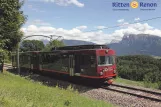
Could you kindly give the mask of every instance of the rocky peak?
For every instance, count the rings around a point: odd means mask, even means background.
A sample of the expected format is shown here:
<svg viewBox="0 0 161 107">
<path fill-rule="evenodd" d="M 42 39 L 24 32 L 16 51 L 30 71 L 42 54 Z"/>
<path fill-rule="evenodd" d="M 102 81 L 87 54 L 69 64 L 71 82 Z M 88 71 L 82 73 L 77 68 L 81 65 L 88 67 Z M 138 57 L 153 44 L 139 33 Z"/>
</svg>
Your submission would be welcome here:
<svg viewBox="0 0 161 107">
<path fill-rule="evenodd" d="M 126 44 L 130 44 L 136 42 L 146 42 L 150 43 L 150 44 L 159 40 L 161 40 L 161 38 L 157 36 L 153 35 L 145 34 L 136 34 L 138 35 L 132 34 L 128 34 L 130 35 L 124 35 L 124 37 L 122 39 L 121 43 Z"/>
<path fill-rule="evenodd" d="M 117 53 L 121 55 L 128 54 L 146 54 L 157 55 L 161 55 L 161 50 L 160 52 L 161 46 L 161 37 L 153 35 L 145 34 L 126 34 L 128 35 L 124 35 L 124 36 L 120 42 L 118 43 L 113 44 L 109 44 L 111 48 L 115 49 Z"/>
</svg>

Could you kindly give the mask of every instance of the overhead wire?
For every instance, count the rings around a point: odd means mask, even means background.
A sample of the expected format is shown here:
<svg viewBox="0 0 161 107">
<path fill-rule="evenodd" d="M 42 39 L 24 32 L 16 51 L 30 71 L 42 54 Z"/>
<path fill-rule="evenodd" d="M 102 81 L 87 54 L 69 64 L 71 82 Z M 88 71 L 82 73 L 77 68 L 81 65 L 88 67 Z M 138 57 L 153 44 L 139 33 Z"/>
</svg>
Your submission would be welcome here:
<svg viewBox="0 0 161 107">
<path fill-rule="evenodd" d="M 144 22 L 157 19 L 160 19 L 161 17 L 156 17 L 148 19 L 132 22 L 127 24 L 125 24 L 117 25 L 109 27 L 104 27 L 106 28 L 92 30 L 86 31 L 84 32 L 90 32 L 102 30 L 106 29 L 119 27 L 125 25 L 129 25 L 137 23 Z"/>
</svg>

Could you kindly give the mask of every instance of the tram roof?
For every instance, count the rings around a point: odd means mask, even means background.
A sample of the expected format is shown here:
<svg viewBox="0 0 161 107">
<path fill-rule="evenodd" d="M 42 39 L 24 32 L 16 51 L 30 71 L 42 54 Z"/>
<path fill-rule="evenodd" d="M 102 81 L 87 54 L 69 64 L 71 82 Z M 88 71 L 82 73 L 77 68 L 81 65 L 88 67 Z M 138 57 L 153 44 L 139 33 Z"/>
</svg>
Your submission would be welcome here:
<svg viewBox="0 0 161 107">
<path fill-rule="evenodd" d="M 108 49 L 110 48 L 106 45 L 78 45 L 74 46 L 68 46 L 60 47 L 56 47 L 52 48 L 52 52 L 54 50 L 76 50 L 89 49 Z"/>
</svg>

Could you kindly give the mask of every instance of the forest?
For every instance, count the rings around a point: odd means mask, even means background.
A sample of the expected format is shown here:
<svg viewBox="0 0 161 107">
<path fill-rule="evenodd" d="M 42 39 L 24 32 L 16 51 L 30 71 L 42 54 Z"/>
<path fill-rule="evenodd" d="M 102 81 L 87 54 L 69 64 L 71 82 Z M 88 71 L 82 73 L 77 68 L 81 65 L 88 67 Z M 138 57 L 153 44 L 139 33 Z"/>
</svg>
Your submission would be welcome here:
<svg viewBox="0 0 161 107">
<path fill-rule="evenodd" d="M 117 59 L 117 68 L 118 76 L 122 78 L 136 81 L 142 81 L 146 84 L 148 85 L 149 84 L 154 83 L 158 85 L 158 89 L 159 87 L 161 90 L 161 59 L 158 59 L 151 56 L 143 55 L 130 55 L 126 56 L 118 56 Z"/>
</svg>

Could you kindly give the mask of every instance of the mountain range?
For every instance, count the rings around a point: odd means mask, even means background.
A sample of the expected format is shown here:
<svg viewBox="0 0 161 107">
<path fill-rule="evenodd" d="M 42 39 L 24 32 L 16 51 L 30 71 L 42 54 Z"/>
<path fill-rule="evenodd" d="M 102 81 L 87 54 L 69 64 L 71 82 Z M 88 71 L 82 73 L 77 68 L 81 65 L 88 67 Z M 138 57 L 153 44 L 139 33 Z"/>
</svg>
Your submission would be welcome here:
<svg viewBox="0 0 161 107">
<path fill-rule="evenodd" d="M 124 36 L 120 42 L 116 43 L 107 44 L 113 49 L 116 50 L 117 55 L 132 55 L 141 54 L 148 55 L 161 56 L 161 37 L 155 36 L 156 35 L 140 34 L 136 35 L 132 34 L 128 35 L 124 35 Z"/>
<path fill-rule="evenodd" d="M 118 56 L 123 55 L 132 55 L 141 54 L 148 55 L 161 56 L 161 37 L 153 35 L 145 34 L 136 34 L 138 35 L 132 34 L 127 34 L 129 35 L 124 35 L 121 41 L 118 42 L 118 40 L 115 44 L 115 42 L 110 42 L 112 43 L 107 44 L 108 46 L 116 51 L 116 53 Z M 91 42 L 86 41 L 78 40 L 63 40 L 63 41 L 66 46 L 79 45 L 96 44 Z M 44 44 L 46 44 L 50 41 L 44 40 L 43 39 Z"/>
</svg>

